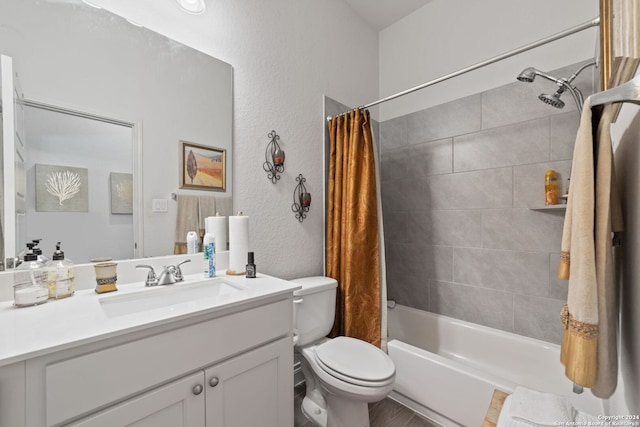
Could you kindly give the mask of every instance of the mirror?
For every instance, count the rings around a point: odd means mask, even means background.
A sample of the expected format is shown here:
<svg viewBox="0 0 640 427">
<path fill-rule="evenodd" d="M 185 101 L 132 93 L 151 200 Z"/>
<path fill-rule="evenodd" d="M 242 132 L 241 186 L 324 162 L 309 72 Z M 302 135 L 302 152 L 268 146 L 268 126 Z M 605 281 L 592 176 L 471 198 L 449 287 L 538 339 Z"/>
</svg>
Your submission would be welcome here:
<svg viewBox="0 0 640 427">
<path fill-rule="evenodd" d="M 135 258 L 171 254 L 175 240 L 176 204 L 171 198 L 172 193 L 232 197 L 232 69 L 230 65 L 128 21 L 105 10 L 93 8 L 80 0 L 0 0 L 0 53 L 11 57 L 26 104 L 25 110 L 26 172 L 27 193 L 26 220 L 17 222 L 26 226 L 15 241 L 16 248 L 4 248 L 6 258 L 22 249 L 26 240 L 42 237 L 43 230 L 56 230 L 60 234 L 51 233 L 40 245 L 46 255 L 50 255 L 57 241 L 62 241 L 65 252 L 75 262 L 88 262 L 90 257 L 99 256 L 121 258 L 120 253 L 128 253 Z M 56 112 L 47 111 L 45 115 L 58 114 L 67 127 L 72 122 L 83 122 L 77 127 L 85 130 L 96 117 L 105 118 L 121 128 L 128 127 L 130 132 L 129 159 L 106 165 L 97 184 L 89 183 L 89 212 L 57 212 L 53 215 L 46 215 L 36 209 L 36 165 L 78 166 L 72 161 L 84 139 L 83 151 L 92 143 L 108 150 L 101 154 L 89 149 L 97 163 L 114 154 L 118 144 L 105 129 L 65 138 L 69 144 L 54 147 L 55 156 L 29 155 L 30 141 L 37 147 L 56 140 L 62 125 L 40 121 L 44 115 L 41 106 L 53 107 Z M 179 140 L 226 150 L 226 185 L 224 191 L 210 192 L 179 189 Z M 109 206 L 109 174 L 127 172 L 125 162 L 130 162 L 134 193 L 131 214 L 104 212 Z M 94 226 L 87 220 L 98 214 L 106 216 L 106 223 Z M 61 220 L 74 224 L 74 229 L 65 231 L 55 229 Z M 151 207 L 165 200 L 168 212 L 154 212 Z M 88 176 L 98 168 L 87 160 Z M 7 229 L 2 233 L 15 235 L 19 230 Z M 127 227 L 130 237 L 124 237 L 120 231 Z M 126 252 L 113 249 L 124 244 Z M 2 212 L 4 218 L 17 212 Z M 111 233 L 101 228 L 115 227 Z M 79 248 L 82 241 L 90 246 Z"/>
</svg>

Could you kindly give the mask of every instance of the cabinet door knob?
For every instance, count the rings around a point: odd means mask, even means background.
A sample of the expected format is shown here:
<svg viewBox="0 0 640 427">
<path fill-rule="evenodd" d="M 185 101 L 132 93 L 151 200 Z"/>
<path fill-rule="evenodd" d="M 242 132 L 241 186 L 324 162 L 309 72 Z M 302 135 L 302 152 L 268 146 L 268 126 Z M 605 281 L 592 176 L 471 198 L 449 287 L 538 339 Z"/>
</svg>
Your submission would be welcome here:
<svg viewBox="0 0 640 427">
<path fill-rule="evenodd" d="M 212 377 L 209 382 L 209 385 L 212 387 L 216 387 L 219 383 L 219 379 L 216 377 Z"/>
<path fill-rule="evenodd" d="M 204 388 L 203 387 L 201 384 L 198 384 L 193 387 L 192 391 L 194 395 L 198 395 L 202 393 Z"/>
</svg>

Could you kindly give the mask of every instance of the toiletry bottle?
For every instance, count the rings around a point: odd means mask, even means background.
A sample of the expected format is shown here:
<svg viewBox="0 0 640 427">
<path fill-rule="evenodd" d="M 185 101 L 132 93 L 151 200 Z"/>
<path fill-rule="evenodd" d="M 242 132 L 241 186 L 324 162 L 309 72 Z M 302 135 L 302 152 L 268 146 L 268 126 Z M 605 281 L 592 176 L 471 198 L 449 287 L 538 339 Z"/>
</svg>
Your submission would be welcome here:
<svg viewBox="0 0 640 427">
<path fill-rule="evenodd" d="M 556 205 L 558 202 L 559 195 L 558 180 L 558 176 L 555 170 L 551 169 L 546 172 L 545 177 L 545 205 Z"/>
<path fill-rule="evenodd" d="M 38 245 L 42 239 L 34 239 L 32 240 L 33 244 L 33 252 L 37 257 L 38 261 L 42 262 L 45 266 L 45 264 L 51 260 L 43 254 L 42 250 L 41 250 Z"/>
<path fill-rule="evenodd" d="M 45 303 L 48 299 L 47 276 L 45 266 L 37 260 L 37 255 L 33 253 L 33 243 L 27 243 L 28 249 L 24 256 L 23 261 L 14 271 L 14 305 L 18 307 L 25 307 Z"/>
<path fill-rule="evenodd" d="M 64 253 L 60 248 L 61 243 L 57 241 L 56 249 L 52 256 L 52 260 L 47 263 L 48 287 L 49 298 L 59 299 L 71 296 L 74 292 L 74 277 L 73 264 L 70 259 L 65 259 Z"/>
<path fill-rule="evenodd" d="M 216 276 L 215 261 L 215 237 L 213 233 L 205 233 L 203 240 L 203 248 L 204 260 L 203 267 L 204 277 L 210 278 Z"/>
<path fill-rule="evenodd" d="M 246 278 L 256 278 L 256 266 L 254 262 L 254 252 L 248 252 L 248 262 L 246 266 Z"/>
<path fill-rule="evenodd" d="M 198 252 L 198 237 L 195 231 L 189 231 L 187 234 L 186 240 L 187 244 L 187 253 L 190 254 L 194 254 Z"/>
</svg>

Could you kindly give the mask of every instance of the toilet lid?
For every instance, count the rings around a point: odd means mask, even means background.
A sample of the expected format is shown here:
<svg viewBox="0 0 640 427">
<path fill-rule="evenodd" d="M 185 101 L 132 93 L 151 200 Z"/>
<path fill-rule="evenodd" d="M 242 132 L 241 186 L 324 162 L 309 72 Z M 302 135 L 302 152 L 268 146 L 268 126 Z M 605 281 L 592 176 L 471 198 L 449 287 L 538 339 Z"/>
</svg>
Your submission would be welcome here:
<svg viewBox="0 0 640 427">
<path fill-rule="evenodd" d="M 377 383 L 386 381 L 395 375 L 395 367 L 388 355 L 378 348 L 364 341 L 348 337 L 336 337 L 318 346 L 315 352 L 316 358 L 327 372 L 347 381 L 354 380 L 358 383 L 363 382 Z"/>
</svg>

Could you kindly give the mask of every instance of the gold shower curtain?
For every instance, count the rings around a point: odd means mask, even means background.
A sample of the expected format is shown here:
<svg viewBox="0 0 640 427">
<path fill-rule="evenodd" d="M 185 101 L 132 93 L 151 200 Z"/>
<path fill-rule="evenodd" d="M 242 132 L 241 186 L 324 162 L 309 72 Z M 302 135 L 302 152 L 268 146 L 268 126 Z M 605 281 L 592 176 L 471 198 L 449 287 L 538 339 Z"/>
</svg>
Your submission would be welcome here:
<svg viewBox="0 0 640 427">
<path fill-rule="evenodd" d="M 361 339 L 379 347 L 381 342 L 379 244 L 375 159 L 369 112 L 358 109 L 334 118 L 329 121 L 330 143 L 326 253 L 326 274 L 339 282 L 336 303 L 336 318 L 331 335 L 343 335 Z"/>
</svg>

